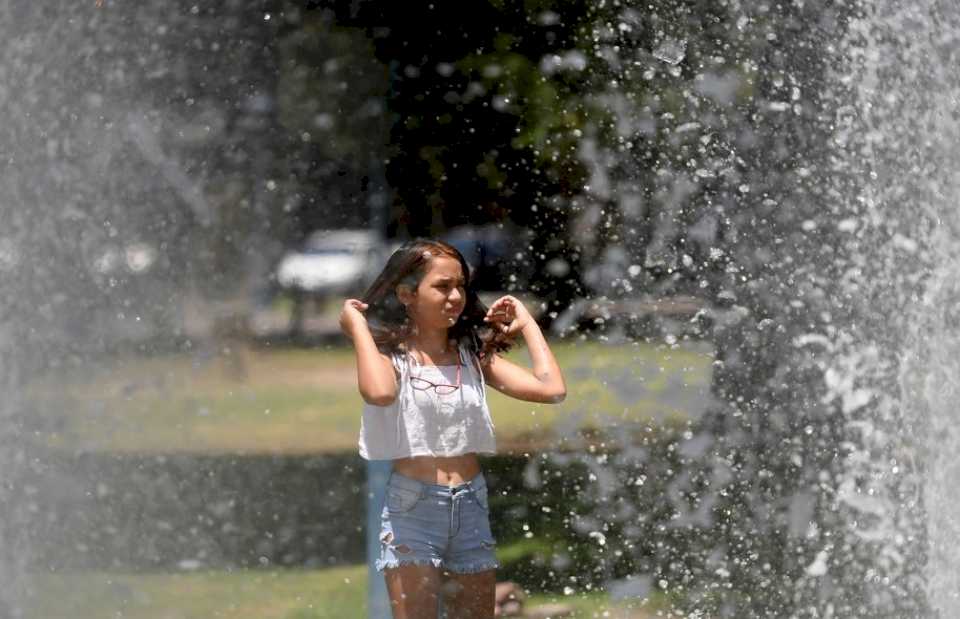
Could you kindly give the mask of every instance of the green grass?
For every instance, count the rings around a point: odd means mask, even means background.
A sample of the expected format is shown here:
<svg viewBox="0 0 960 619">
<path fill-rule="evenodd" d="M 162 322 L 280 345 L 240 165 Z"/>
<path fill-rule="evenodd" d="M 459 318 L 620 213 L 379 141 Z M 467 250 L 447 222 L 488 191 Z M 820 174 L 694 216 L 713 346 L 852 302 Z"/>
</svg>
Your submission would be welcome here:
<svg viewBox="0 0 960 619">
<path fill-rule="evenodd" d="M 139 574 L 87 572 L 34 576 L 29 616 L 38 619 L 93 619 L 120 617 L 127 619 L 313 619 L 341 619 L 366 617 L 366 566 L 350 566 L 321 570 L 253 571 Z"/>
<path fill-rule="evenodd" d="M 362 402 L 357 394 L 353 352 L 347 348 L 252 350 L 198 362 L 194 356 L 180 355 L 122 359 L 65 370 L 42 377 L 30 389 L 40 435 L 52 446 L 68 449 L 156 453 L 161 452 L 315 453 L 355 450 Z M 568 382 L 568 399 L 559 405 L 539 405 L 515 400 L 490 390 L 489 400 L 500 444 L 517 449 L 549 438 L 550 431 L 570 432 L 580 428 L 605 428 L 622 421 L 668 421 L 685 419 L 709 390 L 711 355 L 689 349 L 670 349 L 648 345 L 613 345 L 565 342 L 553 346 Z M 527 353 L 521 346 L 509 356 L 527 365 Z"/>
<path fill-rule="evenodd" d="M 690 349 L 669 349 L 643 344 L 615 346 L 592 342 L 578 344 L 566 343 L 553 347 L 568 384 L 568 395 L 563 403 L 556 405 L 540 405 L 517 401 L 492 391 L 489 396 L 490 406 L 499 435 L 509 441 L 511 437 L 537 435 L 559 426 L 602 429 L 621 421 L 674 421 L 686 419 L 692 411 L 687 410 L 676 396 L 678 388 L 706 397 L 709 387 L 712 356 Z M 521 363 L 528 363 L 526 351 L 520 348 L 510 356 Z"/>
<path fill-rule="evenodd" d="M 239 571 L 127 574 L 92 572 L 35 575 L 30 579 L 27 617 L 33 619 L 228 619 L 366 619 L 367 566 L 349 566 L 321 570 Z M 594 591 L 563 594 L 533 594 L 526 601 L 526 607 L 549 603 L 567 603 L 576 610 L 575 619 L 628 616 L 636 619 L 645 616 L 634 610 L 628 615 L 623 614 L 626 607 L 641 608 L 640 604 L 611 603 L 605 593 Z M 663 606 L 663 600 L 657 599 L 641 607 L 651 612 Z"/>
</svg>

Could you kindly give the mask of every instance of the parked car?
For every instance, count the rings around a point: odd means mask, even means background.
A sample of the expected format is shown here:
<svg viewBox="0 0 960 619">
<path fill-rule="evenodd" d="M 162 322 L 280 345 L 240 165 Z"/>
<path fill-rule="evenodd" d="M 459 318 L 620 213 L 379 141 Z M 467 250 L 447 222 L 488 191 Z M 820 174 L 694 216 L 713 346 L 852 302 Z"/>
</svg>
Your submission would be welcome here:
<svg viewBox="0 0 960 619">
<path fill-rule="evenodd" d="M 283 289 L 316 295 L 349 295 L 363 289 L 371 280 L 379 266 L 384 252 L 384 243 L 376 232 L 360 229 L 321 230 L 311 233 L 299 249 L 287 253 L 280 262 L 277 269 L 277 282 Z"/>
<path fill-rule="evenodd" d="M 287 253 L 281 260 L 276 270 L 276 281 L 280 288 L 292 296 L 293 304 L 290 327 L 295 332 L 302 332 L 305 306 L 308 302 L 318 302 L 333 297 L 359 296 L 371 282 L 382 267 L 390 247 L 375 231 L 363 229 L 342 229 L 338 230 L 319 230 L 310 234 L 299 249 Z"/>
</svg>

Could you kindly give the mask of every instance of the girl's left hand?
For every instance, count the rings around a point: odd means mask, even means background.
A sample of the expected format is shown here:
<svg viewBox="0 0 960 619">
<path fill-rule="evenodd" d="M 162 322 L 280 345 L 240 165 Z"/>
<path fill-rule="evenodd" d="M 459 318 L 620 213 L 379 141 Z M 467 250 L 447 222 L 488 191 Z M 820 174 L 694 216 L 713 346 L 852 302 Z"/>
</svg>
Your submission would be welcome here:
<svg viewBox="0 0 960 619">
<path fill-rule="evenodd" d="M 492 304 L 483 320 L 490 323 L 492 327 L 511 337 L 521 332 L 525 327 L 533 322 L 532 316 L 523 304 L 513 296 L 507 295 L 498 299 Z"/>
</svg>

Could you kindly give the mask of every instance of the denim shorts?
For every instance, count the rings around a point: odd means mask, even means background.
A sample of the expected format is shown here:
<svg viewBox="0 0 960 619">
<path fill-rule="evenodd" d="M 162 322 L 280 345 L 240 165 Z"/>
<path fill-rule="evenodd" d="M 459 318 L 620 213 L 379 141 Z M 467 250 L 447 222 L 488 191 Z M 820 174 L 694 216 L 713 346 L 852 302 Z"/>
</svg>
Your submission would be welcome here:
<svg viewBox="0 0 960 619">
<path fill-rule="evenodd" d="M 404 565 L 430 565 L 454 573 L 475 573 L 494 569 L 499 566 L 494 553 L 495 543 L 489 524 L 487 487 L 482 474 L 461 485 L 451 487 L 424 483 L 393 472 L 388 483 L 381 518 L 381 555 L 375 566 L 380 571 Z"/>
</svg>

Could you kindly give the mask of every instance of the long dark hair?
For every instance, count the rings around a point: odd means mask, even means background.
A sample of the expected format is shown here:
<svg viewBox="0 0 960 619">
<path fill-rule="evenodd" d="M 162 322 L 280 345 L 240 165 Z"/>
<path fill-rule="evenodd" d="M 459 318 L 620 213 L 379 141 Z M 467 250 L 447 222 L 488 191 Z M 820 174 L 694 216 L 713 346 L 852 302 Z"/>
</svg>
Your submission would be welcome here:
<svg viewBox="0 0 960 619">
<path fill-rule="evenodd" d="M 512 342 L 509 338 L 491 328 L 484 321 L 487 310 L 471 283 L 469 266 L 460 252 L 453 246 L 443 241 L 419 238 L 407 242 L 395 251 L 388 260 L 383 270 L 363 295 L 362 301 L 368 305 L 365 315 L 373 338 L 381 352 L 388 354 L 405 349 L 405 341 L 413 330 L 405 309 L 396 296 L 396 287 L 402 284 L 417 288 L 430 261 L 435 257 L 446 256 L 459 260 L 465 281 L 465 307 L 458 320 L 448 331 L 449 337 L 459 343 L 464 344 L 484 362 L 488 362 L 494 352 L 504 352 L 510 348 Z"/>
</svg>

